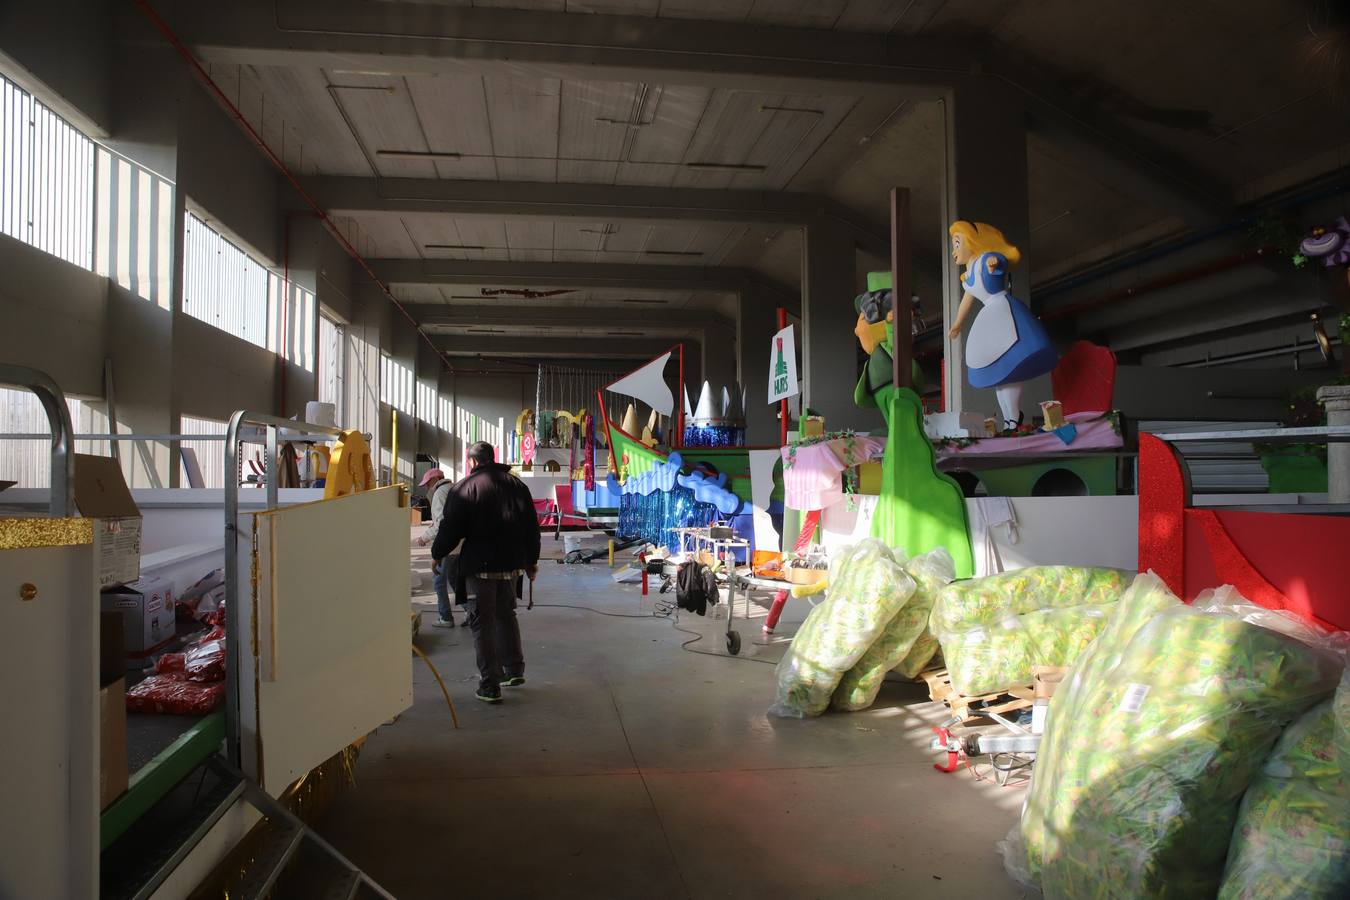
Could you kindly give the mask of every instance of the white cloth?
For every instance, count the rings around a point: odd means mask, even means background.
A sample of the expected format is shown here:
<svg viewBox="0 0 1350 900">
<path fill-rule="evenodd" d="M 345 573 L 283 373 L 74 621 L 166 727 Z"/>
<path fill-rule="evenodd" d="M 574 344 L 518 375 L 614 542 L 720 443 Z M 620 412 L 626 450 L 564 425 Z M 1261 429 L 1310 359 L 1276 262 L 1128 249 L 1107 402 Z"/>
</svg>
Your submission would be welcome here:
<svg viewBox="0 0 1350 900">
<path fill-rule="evenodd" d="M 774 485 L 773 470 L 779 459 L 779 451 L 775 449 L 749 450 L 755 550 L 778 550 L 781 545 L 781 538 L 774 526 L 768 510 Z"/>
<path fill-rule="evenodd" d="M 966 364 L 970 368 L 982 368 L 995 362 L 1017 342 L 1017 331 L 1007 289 L 991 294 L 985 289 L 982 276 L 987 253 L 971 263 L 973 279 L 962 281 L 964 290 L 981 302 L 982 307 L 976 316 L 969 332 L 965 347 Z"/>
</svg>

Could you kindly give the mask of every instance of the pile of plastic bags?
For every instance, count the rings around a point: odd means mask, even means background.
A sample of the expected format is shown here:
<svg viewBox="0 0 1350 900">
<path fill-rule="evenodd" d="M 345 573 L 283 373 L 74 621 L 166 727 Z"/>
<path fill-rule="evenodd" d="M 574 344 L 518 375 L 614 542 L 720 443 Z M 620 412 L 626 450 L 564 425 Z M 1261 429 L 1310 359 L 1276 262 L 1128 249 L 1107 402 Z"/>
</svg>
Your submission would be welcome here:
<svg viewBox="0 0 1350 900">
<path fill-rule="evenodd" d="M 1335 699 L 1319 704 L 1288 727 L 1242 800 L 1228 854 L 1219 900 L 1289 900 L 1350 898 L 1350 673 L 1344 674 Z"/>
<path fill-rule="evenodd" d="M 1032 666 L 1071 666 L 1102 630 L 1118 599 L 1129 584 L 1130 574 L 1113 569 L 1043 565 L 951 584 L 941 591 L 932 613 L 931 627 L 941 646 L 954 691 L 977 696 L 1032 682 Z"/>
<path fill-rule="evenodd" d="M 1332 693 L 1341 675 L 1341 659 L 1318 632 L 1289 616 L 1250 605 L 1228 588 L 1183 606 L 1152 573 L 1139 576 L 1117 606 L 1101 636 L 1079 660 L 1054 698 L 1022 820 L 1003 849 L 1010 873 L 1054 898 L 1123 897 L 1214 897 L 1218 891 L 1240 800 L 1287 723 Z"/>
<path fill-rule="evenodd" d="M 937 651 L 937 642 L 929 633 L 924 641 L 930 615 L 938 593 L 954 579 L 954 562 L 946 548 L 939 548 L 914 558 L 904 565 L 904 571 L 915 581 L 916 589 L 858 661 L 845 673 L 834 694 L 832 703 L 835 708 L 852 711 L 865 709 L 873 703 L 888 672 L 901 666 L 903 676 L 913 678 Z"/>
<path fill-rule="evenodd" d="M 838 552 L 830 562 L 828 595 L 806 618 L 776 669 L 777 697 L 770 714 L 798 718 L 821 715 L 827 708 L 845 672 L 852 668 L 916 591 L 914 582 L 888 547 L 873 538 Z"/>
</svg>

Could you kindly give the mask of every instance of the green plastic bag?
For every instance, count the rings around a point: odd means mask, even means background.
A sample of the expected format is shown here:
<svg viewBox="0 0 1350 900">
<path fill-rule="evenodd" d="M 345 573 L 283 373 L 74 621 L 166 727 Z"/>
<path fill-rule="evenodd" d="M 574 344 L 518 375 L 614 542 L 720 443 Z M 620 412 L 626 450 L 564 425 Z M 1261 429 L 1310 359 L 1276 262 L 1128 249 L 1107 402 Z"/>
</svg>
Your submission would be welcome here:
<svg viewBox="0 0 1350 900">
<path fill-rule="evenodd" d="M 1218 890 L 1239 801 L 1286 723 L 1332 692 L 1340 675 L 1340 659 L 1314 630 L 1287 616 L 1247 604 L 1229 588 L 1188 608 L 1158 589 L 1127 595 L 1099 641 L 1075 668 L 1064 704 L 1056 695 L 1021 825 L 1025 871 L 1052 898 L 1211 898 Z"/>
<path fill-rule="evenodd" d="M 837 553 L 831 561 L 826 598 L 810 612 L 776 669 L 777 696 L 769 714 L 800 718 L 824 713 L 840 680 L 876 639 L 915 592 L 915 583 L 884 543 L 874 539 L 867 539 Z"/>
<path fill-rule="evenodd" d="M 927 628 L 930 614 L 938 592 L 954 579 L 954 561 L 946 549 L 939 548 L 908 561 L 904 568 L 917 586 L 914 593 L 857 662 L 844 675 L 834 694 L 832 704 L 835 708 L 852 711 L 865 709 L 874 702 L 886 674 L 906 659 Z"/>
<path fill-rule="evenodd" d="M 1029 568 L 953 584 L 942 590 L 932 615 L 932 629 L 940 641 L 953 690 L 969 696 L 991 693 L 1031 682 L 1033 666 L 1070 666 L 1103 629 L 1116 601 L 1126 588 L 1129 575 L 1114 569 L 1049 566 Z"/>
<path fill-rule="evenodd" d="M 1229 850 L 1219 900 L 1340 900 L 1350 896 L 1350 776 L 1342 762 L 1350 732 L 1350 673 L 1344 674 L 1334 702 L 1329 700 L 1312 709 L 1288 727 L 1242 801 Z"/>
</svg>

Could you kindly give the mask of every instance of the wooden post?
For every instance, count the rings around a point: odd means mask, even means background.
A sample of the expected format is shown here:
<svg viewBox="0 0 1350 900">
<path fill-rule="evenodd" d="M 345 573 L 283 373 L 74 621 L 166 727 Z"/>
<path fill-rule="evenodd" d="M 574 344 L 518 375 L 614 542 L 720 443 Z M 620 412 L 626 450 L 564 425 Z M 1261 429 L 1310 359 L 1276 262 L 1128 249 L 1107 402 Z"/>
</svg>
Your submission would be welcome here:
<svg viewBox="0 0 1350 900">
<path fill-rule="evenodd" d="M 894 317 L 892 335 L 893 382 L 896 387 L 914 387 L 912 376 L 913 348 L 911 291 L 912 287 L 911 252 L 909 234 L 909 189 L 896 187 L 890 194 L 892 303 Z"/>
</svg>

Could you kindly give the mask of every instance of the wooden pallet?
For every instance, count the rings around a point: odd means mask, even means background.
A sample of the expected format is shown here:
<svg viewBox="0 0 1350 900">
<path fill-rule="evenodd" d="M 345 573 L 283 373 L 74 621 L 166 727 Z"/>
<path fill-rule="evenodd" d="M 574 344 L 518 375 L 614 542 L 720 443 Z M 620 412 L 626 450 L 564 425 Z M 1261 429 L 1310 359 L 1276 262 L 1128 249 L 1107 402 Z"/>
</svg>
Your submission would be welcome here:
<svg viewBox="0 0 1350 900">
<path fill-rule="evenodd" d="M 933 668 L 919 675 L 928 686 L 930 699 L 947 704 L 956 719 L 966 725 L 989 723 L 994 721 L 983 714 L 989 712 L 1006 717 L 1032 707 L 1034 694 L 1031 685 L 1013 687 L 1006 691 L 973 696 L 958 693 L 953 689 L 947 668 Z"/>
</svg>

